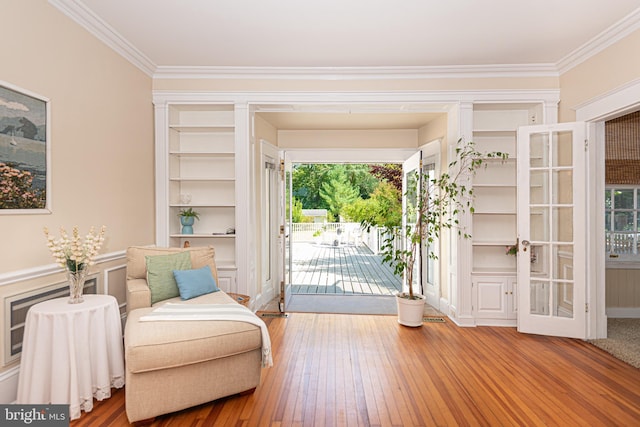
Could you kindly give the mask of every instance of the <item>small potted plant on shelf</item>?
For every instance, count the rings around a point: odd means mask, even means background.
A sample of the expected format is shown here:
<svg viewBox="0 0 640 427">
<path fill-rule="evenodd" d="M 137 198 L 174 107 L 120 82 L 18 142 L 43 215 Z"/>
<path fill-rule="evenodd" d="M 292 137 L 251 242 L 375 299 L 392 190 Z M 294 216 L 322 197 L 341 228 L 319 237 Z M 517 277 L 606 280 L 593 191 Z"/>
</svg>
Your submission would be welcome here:
<svg viewBox="0 0 640 427">
<path fill-rule="evenodd" d="M 429 180 L 421 180 L 417 171 L 412 178 L 415 184 L 406 190 L 405 196 L 410 203 L 407 203 L 407 216 L 410 220 L 403 228 L 384 226 L 386 237 L 382 245 L 383 262 L 388 264 L 393 268 L 396 275 L 402 276 L 408 288 L 408 292 L 399 292 L 396 296 L 398 311 L 398 322 L 403 325 L 414 327 L 422 326 L 424 309 L 426 298 L 414 290 L 414 268 L 419 251 L 423 244 L 429 245 L 437 242 L 444 229 L 456 229 L 459 237 L 466 238 L 472 237 L 459 227 L 459 215 L 467 211 L 473 213 L 473 189 L 467 182 L 483 164 L 486 159 L 507 160 L 508 154 L 500 152 L 481 153 L 476 150 L 473 142 L 464 143 L 459 139 L 455 152 L 455 157 L 449 164 L 448 170 L 439 176 Z M 433 251 L 429 251 L 429 257 L 437 260 L 437 256 Z M 364 223 L 365 228 L 373 225 Z"/>
<path fill-rule="evenodd" d="M 181 234 L 193 234 L 193 225 L 196 219 L 200 220 L 199 219 L 199 213 L 195 211 L 191 208 L 185 209 L 181 209 L 178 215 L 180 217 L 180 221 L 182 226 Z"/>
</svg>

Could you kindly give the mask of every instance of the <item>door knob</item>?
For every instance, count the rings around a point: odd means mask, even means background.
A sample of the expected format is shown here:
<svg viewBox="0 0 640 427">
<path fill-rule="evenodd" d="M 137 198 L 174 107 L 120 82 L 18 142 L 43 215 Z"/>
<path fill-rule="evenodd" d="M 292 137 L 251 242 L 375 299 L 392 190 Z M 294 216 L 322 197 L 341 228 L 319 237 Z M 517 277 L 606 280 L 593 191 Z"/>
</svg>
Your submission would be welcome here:
<svg viewBox="0 0 640 427">
<path fill-rule="evenodd" d="M 527 240 L 523 240 L 521 243 L 523 247 L 523 252 L 526 252 L 528 247 L 530 246 L 530 242 Z"/>
</svg>

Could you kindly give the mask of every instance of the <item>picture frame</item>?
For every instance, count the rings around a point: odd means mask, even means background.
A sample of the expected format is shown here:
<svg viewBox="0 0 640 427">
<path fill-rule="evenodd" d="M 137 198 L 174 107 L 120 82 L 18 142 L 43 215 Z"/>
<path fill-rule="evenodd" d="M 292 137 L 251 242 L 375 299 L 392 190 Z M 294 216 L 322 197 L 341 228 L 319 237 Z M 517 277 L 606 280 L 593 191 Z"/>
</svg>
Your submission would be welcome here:
<svg viewBox="0 0 640 427">
<path fill-rule="evenodd" d="M 49 99 L 0 80 L 0 214 L 51 214 L 51 149 L 50 126 L 50 103 Z"/>
</svg>

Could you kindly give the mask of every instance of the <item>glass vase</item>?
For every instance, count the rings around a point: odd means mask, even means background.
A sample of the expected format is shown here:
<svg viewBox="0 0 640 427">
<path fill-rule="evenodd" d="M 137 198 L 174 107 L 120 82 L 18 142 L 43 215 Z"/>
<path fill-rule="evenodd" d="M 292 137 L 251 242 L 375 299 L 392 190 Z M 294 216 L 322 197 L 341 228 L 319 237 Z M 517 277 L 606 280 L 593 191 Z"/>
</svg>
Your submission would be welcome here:
<svg viewBox="0 0 640 427">
<path fill-rule="evenodd" d="M 83 296 L 83 290 L 88 271 L 88 267 L 84 267 L 75 271 L 71 271 L 67 270 L 67 274 L 69 283 L 70 297 L 68 303 L 71 304 L 81 303 L 84 301 Z"/>
</svg>

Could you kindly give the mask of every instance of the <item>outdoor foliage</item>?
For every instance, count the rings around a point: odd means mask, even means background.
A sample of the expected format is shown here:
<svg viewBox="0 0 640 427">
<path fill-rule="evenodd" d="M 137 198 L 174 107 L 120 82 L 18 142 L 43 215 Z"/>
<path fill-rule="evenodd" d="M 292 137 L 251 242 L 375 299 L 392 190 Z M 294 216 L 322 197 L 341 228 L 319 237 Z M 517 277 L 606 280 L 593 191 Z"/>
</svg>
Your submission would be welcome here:
<svg viewBox="0 0 640 427">
<path fill-rule="evenodd" d="M 402 169 L 402 165 L 398 164 L 386 163 L 388 164 L 375 164 L 369 165 L 370 171 L 372 175 L 380 180 L 387 182 L 397 189 L 399 193 L 399 200 L 401 200 L 402 184 L 403 174 Z"/>
<path fill-rule="evenodd" d="M 357 208 L 349 208 L 353 204 L 359 204 L 371 198 L 381 182 L 386 181 L 388 176 L 393 182 L 398 181 L 394 176 L 398 170 L 401 184 L 401 165 L 333 164 L 301 164 L 294 165 L 292 186 L 294 197 L 301 202 L 304 209 L 327 209 L 329 213 L 329 220 L 338 220 L 340 216 L 347 217 L 352 210 Z M 397 194 L 399 203 L 401 200 L 401 189 Z"/>
<path fill-rule="evenodd" d="M 352 222 L 378 224 L 383 227 L 396 227 L 400 226 L 402 221 L 401 190 L 399 190 L 393 185 L 385 181 L 379 184 L 368 199 L 359 199 L 351 204 L 344 207 L 343 212 L 345 219 Z"/>
<path fill-rule="evenodd" d="M 46 204 L 45 195 L 44 191 L 32 188 L 33 176 L 30 171 L 25 171 L 15 168 L 11 163 L 0 163 L 0 209 L 21 209 L 44 208 Z"/>
<path fill-rule="evenodd" d="M 308 222 L 305 218 L 302 212 L 302 202 L 294 197 L 292 200 L 292 210 L 291 214 L 292 222 L 297 223 L 304 222 Z M 287 213 L 287 218 L 288 216 L 288 211 Z"/>
<path fill-rule="evenodd" d="M 328 210 L 335 219 L 339 219 L 343 208 L 358 199 L 358 189 L 347 180 L 346 174 L 343 168 L 335 168 L 327 174 L 328 180 L 322 183 L 320 190 L 320 195 L 325 202 Z"/>
</svg>

